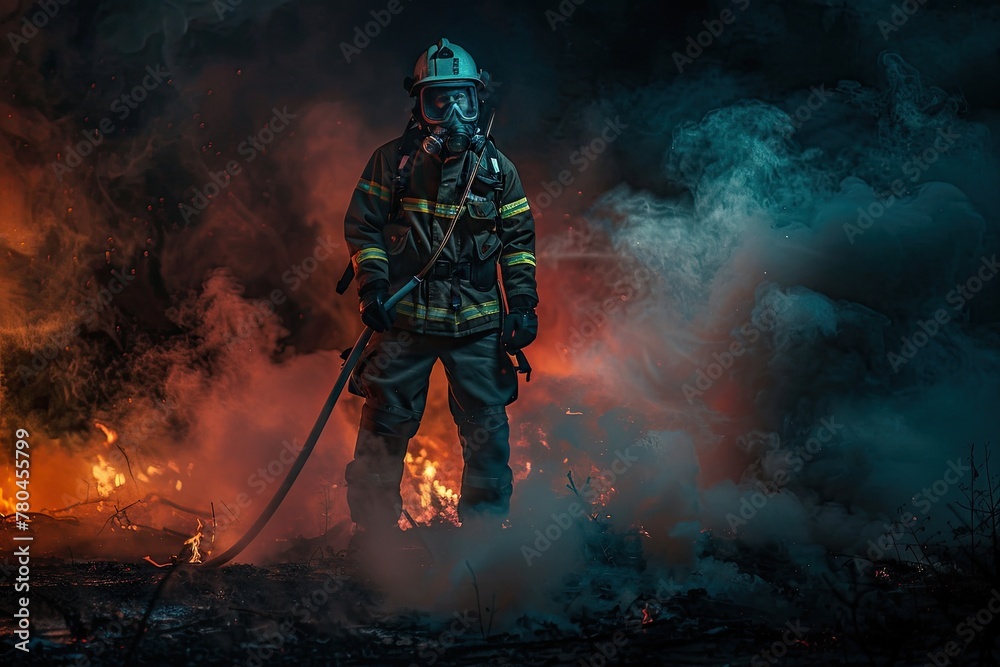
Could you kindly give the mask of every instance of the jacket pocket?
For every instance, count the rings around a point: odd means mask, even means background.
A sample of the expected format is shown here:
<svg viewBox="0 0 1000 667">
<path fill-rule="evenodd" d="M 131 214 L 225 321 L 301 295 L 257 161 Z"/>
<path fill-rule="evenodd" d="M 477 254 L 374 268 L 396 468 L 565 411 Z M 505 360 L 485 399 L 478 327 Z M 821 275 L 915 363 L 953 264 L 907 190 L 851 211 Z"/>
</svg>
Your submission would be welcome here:
<svg viewBox="0 0 1000 667">
<path fill-rule="evenodd" d="M 486 230 L 495 231 L 496 227 L 497 210 L 493 200 L 473 200 L 469 199 L 466 203 L 471 228 L 475 232 Z"/>
<path fill-rule="evenodd" d="M 411 227 L 407 224 L 397 223 L 389 223 L 384 226 L 383 230 L 386 252 L 390 255 L 399 255 L 405 250 L 410 238 Z"/>
<path fill-rule="evenodd" d="M 479 260 L 488 260 L 494 257 L 499 251 L 501 243 L 496 227 L 496 221 L 497 213 L 495 203 L 491 200 L 484 201 L 467 201 L 470 231 L 473 239 L 474 253 Z"/>
</svg>

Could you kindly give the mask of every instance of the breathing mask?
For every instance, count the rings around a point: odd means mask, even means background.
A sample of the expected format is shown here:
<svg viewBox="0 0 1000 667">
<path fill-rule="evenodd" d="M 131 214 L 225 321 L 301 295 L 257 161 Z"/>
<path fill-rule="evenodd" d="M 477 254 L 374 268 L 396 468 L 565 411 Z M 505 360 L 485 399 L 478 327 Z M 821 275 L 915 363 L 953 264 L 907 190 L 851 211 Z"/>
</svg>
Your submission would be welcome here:
<svg viewBox="0 0 1000 667">
<path fill-rule="evenodd" d="M 435 155 L 440 154 L 444 148 L 454 155 L 469 149 L 479 150 L 486 141 L 477 124 L 479 113 L 478 95 L 474 85 L 461 82 L 425 86 L 420 91 L 419 107 L 424 126 L 429 130 L 422 143 L 422 147 L 425 152 Z"/>
</svg>

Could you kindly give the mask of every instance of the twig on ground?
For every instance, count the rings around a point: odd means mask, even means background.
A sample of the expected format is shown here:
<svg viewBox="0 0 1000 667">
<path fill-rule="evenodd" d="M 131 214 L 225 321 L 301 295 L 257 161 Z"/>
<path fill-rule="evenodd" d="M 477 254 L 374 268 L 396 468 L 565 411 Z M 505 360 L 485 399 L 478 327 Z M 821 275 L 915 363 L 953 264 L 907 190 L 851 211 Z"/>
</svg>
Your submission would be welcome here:
<svg viewBox="0 0 1000 667">
<path fill-rule="evenodd" d="M 480 598 L 480 593 L 476 576 L 472 567 L 467 559 L 465 563 L 471 575 L 473 587 L 475 593 L 477 606 L 477 613 L 482 637 L 484 641 L 488 640 L 489 635 L 486 628 L 484 628 L 482 610 Z M 492 626 L 492 619 L 496 609 L 492 610 L 489 625 L 491 629 Z M 492 600 L 495 608 L 495 593 Z"/>
<path fill-rule="evenodd" d="M 118 520 L 119 527 L 127 528 L 133 525 L 126 513 L 128 509 L 141 502 L 143 502 L 139 499 L 121 509 L 120 510 L 117 505 L 114 505 L 116 512 L 108 518 L 102 526 L 97 535 L 98 537 L 112 520 Z M 125 522 L 124 525 L 119 517 L 123 517 Z"/>
</svg>

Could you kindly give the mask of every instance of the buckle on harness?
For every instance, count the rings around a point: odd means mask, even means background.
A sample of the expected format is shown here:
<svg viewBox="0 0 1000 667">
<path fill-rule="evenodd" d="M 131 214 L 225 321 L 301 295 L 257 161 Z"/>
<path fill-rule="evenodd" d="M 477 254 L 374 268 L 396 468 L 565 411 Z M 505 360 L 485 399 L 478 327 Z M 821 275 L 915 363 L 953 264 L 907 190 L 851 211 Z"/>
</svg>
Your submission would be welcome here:
<svg viewBox="0 0 1000 667">
<path fill-rule="evenodd" d="M 455 263 L 448 260 L 437 260 L 429 275 L 429 278 L 445 280 L 456 278 L 467 280 L 471 279 L 471 266 L 470 262 L 463 262 Z"/>
<path fill-rule="evenodd" d="M 451 285 L 449 305 L 453 311 L 457 311 L 461 309 L 462 302 L 460 290 L 460 281 L 464 280 L 468 281 L 471 280 L 472 268 L 470 262 L 459 262 L 457 263 L 446 260 L 437 260 L 429 275 L 432 279 L 446 280 L 450 281 Z"/>
</svg>

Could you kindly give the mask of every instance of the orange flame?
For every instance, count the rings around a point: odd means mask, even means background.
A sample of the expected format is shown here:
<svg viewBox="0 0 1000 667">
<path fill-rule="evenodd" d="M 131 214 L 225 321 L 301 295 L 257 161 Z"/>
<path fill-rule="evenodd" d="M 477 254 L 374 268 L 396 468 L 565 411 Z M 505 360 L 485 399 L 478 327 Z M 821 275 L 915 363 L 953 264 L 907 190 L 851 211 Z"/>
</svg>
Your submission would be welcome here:
<svg viewBox="0 0 1000 667">
<path fill-rule="evenodd" d="M 196 534 L 184 541 L 183 545 L 190 545 L 192 551 L 192 555 L 188 561 L 190 563 L 202 563 L 202 555 L 200 551 L 200 546 L 203 535 L 203 523 L 199 518 Z"/>
<path fill-rule="evenodd" d="M 97 491 L 101 497 L 108 497 L 116 488 L 124 485 L 126 480 L 124 473 L 118 471 L 105 460 L 103 456 L 97 455 L 98 463 L 92 466 L 92 472 L 97 484 Z"/>
<path fill-rule="evenodd" d="M 118 441 L 118 434 L 112 429 L 99 422 L 95 422 L 95 426 L 101 430 L 105 434 L 106 440 L 106 445 L 111 445 Z"/>
<path fill-rule="evenodd" d="M 3 489 L 0 487 L 0 513 L 7 515 L 15 513 L 16 505 L 13 499 L 9 500 L 3 497 Z M 7 483 L 9 486 L 13 487 L 13 480 L 11 476 L 8 476 Z"/>
<path fill-rule="evenodd" d="M 448 481 L 441 478 L 440 471 L 450 470 L 449 466 L 431 458 L 432 454 L 427 450 L 435 450 L 439 452 L 444 448 L 432 438 L 417 436 L 417 440 L 421 446 L 415 455 L 409 451 L 406 455 L 405 462 L 411 476 L 416 479 L 416 487 L 404 491 L 406 504 L 414 521 L 421 523 L 427 523 L 436 518 L 458 525 L 457 509 L 459 493 L 451 487 Z"/>
</svg>

